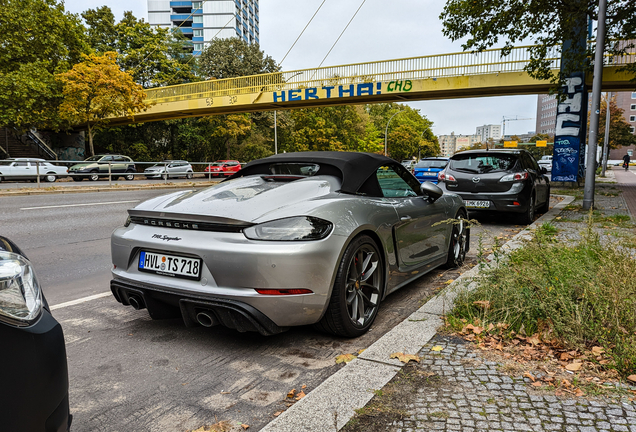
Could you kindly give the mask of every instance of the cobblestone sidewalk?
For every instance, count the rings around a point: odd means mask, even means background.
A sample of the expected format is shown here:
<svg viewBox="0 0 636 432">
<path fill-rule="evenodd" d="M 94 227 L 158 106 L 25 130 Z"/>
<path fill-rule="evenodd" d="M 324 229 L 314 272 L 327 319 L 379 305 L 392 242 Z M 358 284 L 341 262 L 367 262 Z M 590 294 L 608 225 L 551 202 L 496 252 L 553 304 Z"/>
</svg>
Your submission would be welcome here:
<svg viewBox="0 0 636 432">
<path fill-rule="evenodd" d="M 528 378 L 518 377 L 512 378 L 500 372 L 498 363 L 486 360 L 471 350 L 470 346 L 460 338 L 449 336 L 436 336 L 420 351 L 421 361 L 417 368 L 424 373 L 432 374 L 430 384 L 419 388 L 414 403 L 406 407 L 409 417 L 393 423 L 393 430 L 402 432 L 427 430 L 460 431 L 466 432 L 487 431 L 552 431 L 585 432 L 622 431 L 636 432 L 636 402 L 618 398 L 615 403 L 608 399 L 562 398 L 551 395 L 542 395 L 531 386 Z M 431 351 L 434 346 L 442 347 L 442 351 Z"/>
</svg>

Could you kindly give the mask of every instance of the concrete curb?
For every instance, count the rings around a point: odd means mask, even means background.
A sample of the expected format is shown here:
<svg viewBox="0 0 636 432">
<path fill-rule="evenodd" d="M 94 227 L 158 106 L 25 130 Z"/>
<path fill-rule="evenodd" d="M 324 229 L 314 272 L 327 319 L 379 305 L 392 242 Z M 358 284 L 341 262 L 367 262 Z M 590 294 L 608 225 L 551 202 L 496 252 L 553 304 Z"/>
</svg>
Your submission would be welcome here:
<svg viewBox="0 0 636 432">
<path fill-rule="evenodd" d="M 262 432 L 323 431 L 338 431 L 354 416 L 356 409 L 364 407 L 374 395 L 374 390 L 382 389 L 399 371 L 404 365 L 396 359 L 390 359 L 390 354 L 397 352 L 416 354 L 436 334 L 437 330 L 443 323 L 441 316 L 451 309 L 460 288 L 469 289 L 475 286 L 470 281 L 479 274 L 480 267 L 478 265 L 461 275 L 441 293 L 429 301 L 360 354 L 357 358 L 338 371 L 306 396 L 264 427 Z M 569 204 L 575 199 L 571 196 L 563 196 L 563 200 L 501 247 L 504 253 L 522 247 L 523 242 L 531 238 L 531 233 L 542 223 L 551 221 Z M 486 259 L 492 263 L 495 258 L 492 254 Z"/>
</svg>

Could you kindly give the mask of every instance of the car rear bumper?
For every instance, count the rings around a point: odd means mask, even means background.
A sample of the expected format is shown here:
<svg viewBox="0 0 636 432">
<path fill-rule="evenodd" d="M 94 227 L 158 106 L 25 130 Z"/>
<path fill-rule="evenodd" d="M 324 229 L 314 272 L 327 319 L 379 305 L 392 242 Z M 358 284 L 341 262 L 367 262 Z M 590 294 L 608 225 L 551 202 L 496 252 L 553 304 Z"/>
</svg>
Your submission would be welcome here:
<svg viewBox="0 0 636 432">
<path fill-rule="evenodd" d="M 508 192 L 490 192 L 478 193 L 464 192 L 451 190 L 446 188 L 444 182 L 439 185 L 445 191 L 454 193 L 461 197 L 464 202 L 471 201 L 489 201 L 491 205 L 487 208 L 473 208 L 466 206 L 468 211 L 491 211 L 521 213 L 527 211 L 529 203 L 529 194 L 522 183 L 517 183 L 521 187 L 514 185 Z"/>
<path fill-rule="evenodd" d="M 69 412 L 68 373 L 64 338 L 61 326 L 48 311 L 44 310 L 41 318 L 32 326 L 21 328 L 0 324 L 0 337 L 3 347 L 3 353 L 0 358 L 2 389 L 0 396 L 0 429 L 8 431 L 53 432 L 65 432 L 69 430 L 72 418 Z"/>
<path fill-rule="evenodd" d="M 274 242 L 248 240 L 242 233 L 235 233 L 168 229 L 134 224 L 128 227 L 115 230 L 111 240 L 111 248 L 114 267 L 112 271 L 117 286 L 135 287 L 164 303 L 181 308 L 181 301 L 215 301 L 215 308 L 223 308 L 225 302 L 242 304 L 241 308 L 257 311 L 279 328 L 317 323 L 322 317 L 330 296 L 336 269 L 348 238 L 333 234 L 323 240 L 307 242 Z M 200 280 L 191 280 L 139 271 L 138 264 L 141 249 L 179 256 L 198 257 L 202 259 Z M 310 294 L 276 295 L 259 294 L 256 289 L 302 289 L 311 290 Z M 265 329 L 272 327 L 251 311 L 249 315 Z M 180 240 L 167 243 L 160 239 L 164 233 L 173 237 L 178 235 Z M 115 297 L 124 304 L 129 304 L 122 295 L 118 297 L 114 290 Z M 219 319 L 219 323 L 226 325 L 226 321 Z M 148 309 L 152 316 L 152 303 Z M 182 314 L 184 321 L 188 323 L 187 317 Z M 262 332 L 259 327 L 251 329 Z"/>
</svg>

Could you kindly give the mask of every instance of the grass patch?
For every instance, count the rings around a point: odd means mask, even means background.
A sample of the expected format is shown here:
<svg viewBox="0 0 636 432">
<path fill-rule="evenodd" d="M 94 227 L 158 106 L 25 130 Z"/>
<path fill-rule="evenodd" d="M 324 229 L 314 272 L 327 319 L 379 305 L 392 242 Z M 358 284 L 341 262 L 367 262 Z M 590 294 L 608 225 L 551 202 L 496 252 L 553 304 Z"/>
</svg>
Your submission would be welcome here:
<svg viewBox="0 0 636 432">
<path fill-rule="evenodd" d="M 509 331 L 530 335 L 538 332 L 549 338 L 556 337 L 564 346 L 583 351 L 594 346 L 603 346 L 610 360 L 606 367 L 615 368 L 623 377 L 636 372 L 636 262 L 633 256 L 635 251 L 620 240 L 612 244 L 601 244 L 598 234 L 593 231 L 593 216 L 590 212 L 586 229 L 578 243 L 549 242 L 551 228 L 542 226 L 524 248 L 513 251 L 508 260 L 502 262 L 498 268 L 484 270 L 475 291 L 461 293 L 456 302 L 456 307 L 447 319 L 451 326 L 468 322 L 478 322 L 485 327 L 489 324 L 507 323 Z M 490 304 L 488 308 L 481 307 L 479 301 L 483 305 L 486 300 Z"/>
</svg>

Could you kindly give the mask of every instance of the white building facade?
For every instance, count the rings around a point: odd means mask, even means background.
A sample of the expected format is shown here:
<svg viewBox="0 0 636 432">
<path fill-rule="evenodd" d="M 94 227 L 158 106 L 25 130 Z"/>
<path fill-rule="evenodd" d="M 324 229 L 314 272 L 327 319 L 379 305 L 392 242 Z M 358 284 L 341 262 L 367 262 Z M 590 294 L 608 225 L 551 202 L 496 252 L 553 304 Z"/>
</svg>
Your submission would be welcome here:
<svg viewBox="0 0 636 432">
<path fill-rule="evenodd" d="M 191 1 L 148 0 L 148 21 L 150 25 L 168 28 L 179 28 L 186 37 L 192 40 L 193 55 L 200 55 L 205 46 L 215 38 L 224 38 L 239 37 L 249 43 L 259 43 L 259 7 L 258 0 L 213 0 Z"/>
<path fill-rule="evenodd" d="M 502 135 L 501 125 L 497 124 L 491 124 L 489 125 L 484 125 L 476 128 L 476 135 L 480 136 L 480 141 L 484 143 L 491 139 L 496 141 L 501 139 Z"/>
<path fill-rule="evenodd" d="M 438 140 L 441 152 L 444 157 L 449 157 L 453 155 L 457 152 L 467 148 L 477 143 L 481 143 L 481 137 L 478 135 L 455 135 L 453 131 L 450 135 L 439 135 Z"/>
</svg>

